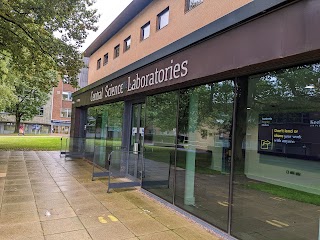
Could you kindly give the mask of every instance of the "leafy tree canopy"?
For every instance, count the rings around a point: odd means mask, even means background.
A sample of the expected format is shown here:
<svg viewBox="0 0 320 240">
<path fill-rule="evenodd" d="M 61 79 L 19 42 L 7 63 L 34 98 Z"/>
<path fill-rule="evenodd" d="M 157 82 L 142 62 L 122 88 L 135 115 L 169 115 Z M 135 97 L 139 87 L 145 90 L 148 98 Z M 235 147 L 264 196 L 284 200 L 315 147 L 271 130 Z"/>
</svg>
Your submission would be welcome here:
<svg viewBox="0 0 320 240">
<path fill-rule="evenodd" d="M 33 74 L 33 75 L 24 74 L 11 68 L 7 78 L 10 82 L 12 87 L 12 91 L 15 97 L 11 102 L 10 106 L 6 108 L 6 111 L 11 113 L 15 115 L 16 121 L 16 127 L 15 132 L 18 132 L 19 125 L 22 120 L 30 120 L 39 113 L 39 108 L 45 105 L 49 98 L 49 94 L 52 90 L 52 86 L 57 84 L 57 76 L 56 71 L 52 70 L 45 71 L 40 71 Z"/>
<path fill-rule="evenodd" d="M 10 57 L 20 72 L 31 72 L 35 69 L 41 69 L 45 72 L 48 70 L 57 70 L 62 76 L 67 75 L 74 86 L 77 86 L 77 75 L 83 64 L 81 55 L 77 50 L 83 43 L 88 34 L 87 30 L 96 30 L 95 22 L 97 24 L 98 16 L 95 10 L 89 7 L 96 1 L 94 0 L 1 0 L 0 5 L 0 62 L 5 56 Z M 0 65 L 0 75 L 5 74 Z"/>
</svg>

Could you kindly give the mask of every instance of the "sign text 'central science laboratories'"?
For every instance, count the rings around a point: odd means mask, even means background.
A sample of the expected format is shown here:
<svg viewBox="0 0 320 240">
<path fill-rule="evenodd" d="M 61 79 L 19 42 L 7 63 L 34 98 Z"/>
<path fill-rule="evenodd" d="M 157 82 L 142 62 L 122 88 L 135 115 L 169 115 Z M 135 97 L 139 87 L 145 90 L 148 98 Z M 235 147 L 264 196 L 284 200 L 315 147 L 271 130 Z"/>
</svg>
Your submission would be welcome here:
<svg viewBox="0 0 320 240">
<path fill-rule="evenodd" d="M 137 73 L 134 79 L 129 76 L 126 84 L 125 82 L 115 85 L 111 83 L 104 86 L 97 90 L 91 92 L 90 101 L 92 102 L 111 97 L 123 94 L 125 91 L 130 92 L 136 91 L 141 88 L 147 88 L 151 86 L 156 85 L 182 77 L 185 77 L 188 73 L 188 60 L 183 61 L 182 63 L 176 63 L 175 65 L 173 59 L 168 67 L 161 69 L 156 68 L 154 72 L 141 76 Z"/>
</svg>

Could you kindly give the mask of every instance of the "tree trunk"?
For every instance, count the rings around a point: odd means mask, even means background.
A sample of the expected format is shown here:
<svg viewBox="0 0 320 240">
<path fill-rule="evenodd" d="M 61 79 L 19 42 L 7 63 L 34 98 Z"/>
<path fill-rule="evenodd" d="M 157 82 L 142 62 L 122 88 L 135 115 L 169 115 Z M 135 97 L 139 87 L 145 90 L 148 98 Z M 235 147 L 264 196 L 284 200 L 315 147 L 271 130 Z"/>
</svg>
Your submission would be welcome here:
<svg viewBox="0 0 320 240">
<path fill-rule="evenodd" d="M 236 119 L 235 136 L 234 136 L 236 139 L 234 148 L 235 150 L 235 171 L 238 172 L 244 172 L 245 159 L 243 152 L 242 146 L 246 135 L 247 121 L 247 109 L 248 87 L 248 79 L 246 78 L 242 78 L 238 79 L 238 91 L 237 102 Z"/>
<path fill-rule="evenodd" d="M 16 122 L 15 129 L 14 133 L 19 133 L 19 129 L 21 121 L 21 116 L 18 110 L 19 110 L 18 105 L 16 108 L 15 119 L 16 117 Z"/>
</svg>

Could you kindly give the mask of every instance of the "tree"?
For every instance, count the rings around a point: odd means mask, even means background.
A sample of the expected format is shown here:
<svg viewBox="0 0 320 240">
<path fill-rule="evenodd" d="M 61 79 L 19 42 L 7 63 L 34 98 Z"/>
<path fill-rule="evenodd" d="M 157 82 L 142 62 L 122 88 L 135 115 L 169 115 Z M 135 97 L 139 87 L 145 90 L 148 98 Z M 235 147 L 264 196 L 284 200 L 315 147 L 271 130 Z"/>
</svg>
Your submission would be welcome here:
<svg viewBox="0 0 320 240">
<path fill-rule="evenodd" d="M 21 121 L 26 120 L 30 120 L 39 113 L 39 108 L 46 104 L 46 103 L 49 98 L 49 94 L 53 86 L 57 84 L 57 75 L 55 71 L 45 71 L 47 72 L 40 71 L 32 75 L 22 74 L 20 72 L 12 70 L 8 77 L 13 87 L 13 92 L 16 97 L 10 106 L 6 110 L 11 113 L 15 115 L 16 120 L 15 133 L 18 133 Z"/>
<path fill-rule="evenodd" d="M 9 72 L 8 66 L 9 60 L 9 58 L 5 56 L 0 54 L 0 90 L 1 94 L 0 103 L 0 111 L 2 111 L 6 108 L 11 105 L 12 101 L 16 101 L 16 97 L 13 92 L 13 88 L 10 82 L 7 78 L 7 76 Z"/>
<path fill-rule="evenodd" d="M 96 24 L 98 17 L 95 9 L 88 8 L 93 4 L 95 0 L 67 0 L 63 1 L 57 0 L 2 0 L 0 3 L 0 58 L 6 56 L 11 58 L 20 72 L 24 72 L 29 71 L 29 67 L 46 71 L 57 70 L 62 76 L 67 75 L 74 86 L 77 86 L 77 75 L 83 64 L 81 55 L 78 51 L 78 49 L 84 41 L 87 36 L 89 30 L 97 30 Z"/>
</svg>

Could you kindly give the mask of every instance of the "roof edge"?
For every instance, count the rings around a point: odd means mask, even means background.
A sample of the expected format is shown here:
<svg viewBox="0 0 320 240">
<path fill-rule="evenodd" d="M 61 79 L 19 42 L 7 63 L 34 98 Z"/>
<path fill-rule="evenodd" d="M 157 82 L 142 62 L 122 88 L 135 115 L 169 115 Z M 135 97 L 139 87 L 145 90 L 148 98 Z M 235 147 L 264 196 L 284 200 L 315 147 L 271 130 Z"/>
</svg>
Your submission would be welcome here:
<svg viewBox="0 0 320 240">
<path fill-rule="evenodd" d="M 103 45 L 115 35 L 127 24 L 134 18 L 154 0 L 133 0 L 115 19 L 90 45 L 84 52 L 84 57 L 89 57 L 95 52 Z"/>
<path fill-rule="evenodd" d="M 291 4 L 302 0 L 271 0 L 267 1 L 263 0 L 256 0 L 230 13 L 203 27 L 168 45 L 133 63 L 109 75 L 104 77 L 73 93 L 73 98 L 100 85 L 129 73 L 138 69 L 184 49 L 200 42 L 210 37 L 213 37 L 218 34 L 239 24 L 245 23 L 258 16 L 263 15 L 271 11 L 289 3 Z"/>
</svg>

